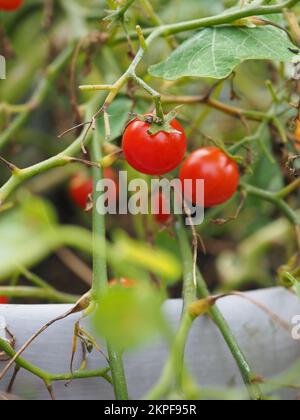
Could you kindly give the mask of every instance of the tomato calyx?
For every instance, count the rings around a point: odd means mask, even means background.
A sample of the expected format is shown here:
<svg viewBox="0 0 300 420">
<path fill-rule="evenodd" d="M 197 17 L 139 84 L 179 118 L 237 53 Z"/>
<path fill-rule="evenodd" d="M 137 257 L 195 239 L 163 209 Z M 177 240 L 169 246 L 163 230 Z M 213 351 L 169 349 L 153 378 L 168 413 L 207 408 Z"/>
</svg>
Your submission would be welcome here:
<svg viewBox="0 0 300 420">
<path fill-rule="evenodd" d="M 222 140 L 218 139 L 213 139 L 212 137 L 206 136 L 205 136 L 213 145 L 214 146 L 218 148 L 231 160 L 235 161 L 237 165 L 239 165 L 243 166 L 245 162 L 245 158 L 239 155 L 234 155 L 228 151 L 225 144 Z"/>
<path fill-rule="evenodd" d="M 161 132 L 164 132 L 172 134 L 181 134 L 180 132 L 172 127 L 171 123 L 177 116 L 181 107 L 177 107 L 164 116 L 164 120 L 161 118 L 153 114 L 152 115 L 140 116 L 139 118 L 143 121 L 150 125 L 150 127 L 148 130 L 148 134 L 153 135 L 155 135 Z"/>
</svg>

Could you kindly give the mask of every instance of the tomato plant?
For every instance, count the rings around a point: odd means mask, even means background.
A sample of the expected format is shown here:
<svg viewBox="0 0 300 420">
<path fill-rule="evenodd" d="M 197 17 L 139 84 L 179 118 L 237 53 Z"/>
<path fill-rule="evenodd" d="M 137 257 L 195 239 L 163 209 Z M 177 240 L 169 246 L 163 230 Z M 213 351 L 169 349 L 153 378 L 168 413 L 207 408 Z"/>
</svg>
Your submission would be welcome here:
<svg viewBox="0 0 300 420">
<path fill-rule="evenodd" d="M 192 189 L 186 188 L 184 193 L 186 198 L 196 204 L 203 205 L 207 208 L 222 204 L 231 198 L 237 190 L 239 183 L 239 171 L 236 163 L 221 150 L 215 147 L 208 147 L 199 149 L 191 154 L 186 160 L 182 166 L 180 172 L 180 178 L 183 184 L 185 180 L 192 180 Z M 204 180 L 204 203 L 196 201 L 196 179 Z"/>
<path fill-rule="evenodd" d="M 151 134 L 151 124 L 141 119 L 135 119 L 126 127 L 122 142 L 123 152 L 128 163 L 135 169 L 143 174 L 154 175 L 163 175 L 176 169 L 182 161 L 185 155 L 187 147 L 187 141 L 184 130 L 178 121 L 174 119 L 171 123 L 170 132 L 164 131 L 159 131 L 155 134 Z"/>
<path fill-rule="evenodd" d="M 171 0 L 0 0 L 0 303 L 15 302 L 9 309 L 0 305 L 0 398 L 40 396 L 35 380 L 40 380 L 51 397 L 77 399 L 76 387 L 54 387 L 57 381 L 88 380 L 85 394 L 95 385 L 91 378 L 105 382 L 105 391 L 117 400 L 128 400 L 132 394 L 141 396 L 141 389 L 128 389 L 127 354 L 151 344 L 151 365 L 159 367 L 156 384 L 150 387 L 152 370 L 140 355 L 131 359 L 146 390 L 142 398 L 148 400 L 250 399 L 260 400 L 289 395 L 295 398 L 299 383 L 298 349 L 291 338 L 291 308 L 286 303 L 288 298 L 299 306 L 300 262 L 300 124 L 299 120 L 300 0 L 191 0 L 187 2 Z M 189 358 L 200 354 L 190 335 L 196 319 L 207 315 L 211 317 L 192 332 L 204 345 L 196 367 Z M 255 288 L 279 296 L 266 307 L 246 292 Z M 227 367 L 228 375 L 237 379 L 229 387 L 230 379 L 216 382 L 211 365 L 217 371 L 219 365 Z M 55 328 L 37 342 L 33 357 L 31 344 L 54 323 L 61 323 L 62 339 Z M 242 322 L 236 304 L 241 297 L 250 319 Z M 231 370 L 224 344 L 228 347 L 238 370 Z M 156 344 L 160 339 L 169 353 L 162 355 Z M 268 327 L 253 320 L 269 317 Z M 44 366 L 56 366 L 56 373 L 46 372 Z M 29 340 L 23 344 L 18 325 Z M 70 333 L 74 334 L 72 351 L 69 356 Z M 270 357 L 258 349 L 273 349 Z M 181 180 L 184 185 L 183 194 L 177 195 Z M 59 366 L 59 360 L 70 360 L 71 364 Z M 198 195 L 197 186 L 204 184 L 203 194 Z M 227 298 L 227 305 L 216 305 L 217 301 Z M 70 304 L 63 314 L 59 304 Z M 246 387 L 239 386 L 238 371 Z M 115 188 L 103 187 L 105 179 Z M 159 204 L 153 212 L 153 196 Z M 46 311 L 53 313 L 52 321 L 45 315 Z M 283 383 L 291 393 L 283 392 Z M 205 382 L 216 384 L 207 388 Z M 44 316 L 47 324 L 41 327 Z"/>
</svg>

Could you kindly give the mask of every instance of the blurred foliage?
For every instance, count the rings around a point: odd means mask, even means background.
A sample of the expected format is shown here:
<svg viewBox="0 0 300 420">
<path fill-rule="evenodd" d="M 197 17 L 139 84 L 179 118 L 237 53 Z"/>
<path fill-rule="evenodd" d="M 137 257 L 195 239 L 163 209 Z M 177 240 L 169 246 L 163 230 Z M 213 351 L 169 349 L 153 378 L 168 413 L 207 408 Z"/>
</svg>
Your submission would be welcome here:
<svg viewBox="0 0 300 420">
<path fill-rule="evenodd" d="M 97 330 L 108 342 L 112 343 L 122 350 L 127 350 L 139 346 L 148 342 L 158 336 L 159 332 L 165 332 L 165 321 L 161 309 L 161 300 L 159 292 L 145 283 L 141 282 L 134 287 L 130 288 L 119 286 L 111 287 L 101 295 L 101 302 L 94 316 L 94 323 Z"/>
<path fill-rule="evenodd" d="M 11 104 L 25 104 L 45 74 L 47 66 L 63 47 L 87 34 L 93 34 L 93 41 L 84 43 L 77 59 L 75 75 L 75 89 L 79 84 L 112 83 L 125 71 L 132 59 L 126 42 L 118 43 L 117 39 L 124 36 L 123 27 L 116 27 L 113 41 L 109 44 L 102 43 L 100 35 L 107 33 L 107 24 L 101 20 L 106 14 L 105 10 L 115 8 L 116 4 L 112 1 L 88 0 L 54 0 L 53 16 L 45 21 L 45 2 L 38 0 L 27 0 L 25 6 L 16 13 L 0 15 L 1 27 L 6 35 L 0 47 L 8 50 L 7 80 L 0 82 L 0 101 Z M 148 269 L 158 276 L 163 275 L 169 285 L 179 279 L 181 274 L 177 243 L 168 230 L 163 231 L 144 217 L 134 218 L 111 216 L 107 222 L 109 239 L 113 234 L 117 227 L 125 231 L 111 243 L 111 269 L 119 275 L 129 274 L 133 276 L 147 278 Z M 57 140 L 57 135 L 75 124 L 76 120 L 71 104 L 70 91 L 71 70 L 69 65 L 58 76 L 45 100 L 32 114 L 28 123 L 13 135 L 10 142 L 1 153 L 19 166 L 24 167 L 53 156 L 74 140 L 76 133 L 70 133 L 61 140 Z M 209 279 L 216 274 L 216 269 L 229 250 L 237 255 L 232 267 L 239 272 L 238 244 L 256 235 L 278 216 L 278 211 L 270 204 L 256 198 L 248 198 L 238 218 L 222 227 L 209 223 L 210 218 L 229 217 L 235 213 L 239 200 L 238 196 L 226 205 L 207 211 L 207 220 L 200 230 L 203 240 L 209 242 L 207 261 L 203 256 L 205 276 Z M 282 74 L 287 72 L 274 63 L 251 61 L 237 67 L 234 79 L 224 83 L 217 96 L 224 104 L 266 112 L 273 101 L 265 82 L 268 78 L 280 87 L 283 83 Z M 182 107 L 180 118 L 189 135 L 190 150 L 210 143 L 209 138 L 223 141 L 229 146 L 257 128 L 257 122 L 250 122 L 246 125 L 240 120 L 211 109 L 203 103 Z M 27 184 L 29 189 L 38 187 L 38 193 L 55 206 L 57 214 L 56 229 L 63 223 L 91 228 L 90 216 L 75 209 L 67 194 L 69 177 L 73 174 L 69 169 L 56 169 L 45 175 L 41 175 Z M 42 255 L 48 254 L 47 237 L 47 225 L 37 217 L 35 227 L 23 222 L 27 214 L 18 199 L 14 204 L 14 209 L 0 215 L 1 230 L 6 231 L 5 242 L 13 244 L 4 252 L 12 258 L 14 248 L 20 256 L 23 252 L 22 243 L 28 254 L 34 254 L 35 247 L 26 250 L 26 237 L 36 238 L 34 231 L 38 230 L 38 241 L 42 240 L 44 244 L 37 246 L 39 257 L 30 255 L 23 263 L 31 265 L 41 260 Z M 251 172 L 245 175 L 246 181 L 260 188 L 275 191 L 281 188 L 286 181 L 280 158 L 274 152 L 274 139 L 268 130 L 263 131 L 260 141 L 253 145 L 251 153 Z M 165 95 L 186 95 L 201 94 L 212 86 L 212 80 L 188 78 L 175 81 L 161 81 L 148 74 L 148 66 L 166 59 L 171 53 L 170 43 L 160 38 L 151 46 L 139 68 L 139 75 Z M 188 4 L 179 0 L 153 0 L 151 4 L 161 20 L 167 24 L 219 13 L 237 4 L 233 1 L 189 0 Z M 120 139 L 124 125 L 134 115 L 152 111 L 153 106 L 140 90 L 122 91 L 122 93 L 109 109 L 112 134 L 110 139 L 120 146 Z M 128 10 L 126 23 L 128 31 L 133 31 L 137 22 L 144 28 L 153 27 L 153 21 L 140 2 Z M 277 250 L 271 245 L 262 253 L 265 260 L 263 271 L 269 280 L 274 275 L 273 254 Z M 15 115 L 0 111 L 0 131 L 4 130 Z M 122 161 L 115 163 L 115 170 L 129 170 L 129 179 L 138 175 Z M 79 105 L 91 97 L 94 93 L 81 93 L 74 89 Z M 257 283 L 257 276 L 253 272 L 241 287 L 246 288 Z M 178 44 L 187 39 L 191 39 L 196 32 L 176 35 L 175 40 Z M 2 277 L 8 281 L 11 274 L 7 260 L 2 269 Z M 9 173 L 1 165 L 0 174 L 1 183 L 8 179 Z M 293 115 L 292 110 L 282 115 L 283 125 Z M 283 251 L 278 265 L 286 262 L 287 254 Z M 149 248 L 148 238 L 158 246 L 159 250 Z M 99 130 L 103 133 L 104 125 L 102 116 L 98 124 Z M 118 264 L 118 259 L 125 257 L 127 264 Z M 297 206 L 297 193 L 291 200 L 293 205 Z M 230 278 L 236 271 L 228 271 L 225 276 Z M 138 43 L 134 40 L 131 47 L 136 50 Z M 172 108 L 172 104 L 165 104 L 166 111 Z M 223 272 L 217 277 L 222 284 Z M 137 237 L 139 241 L 135 242 L 129 237 Z M 285 236 L 282 248 L 286 249 Z M 236 94 L 232 95 L 232 83 Z M 14 247 L 15 242 L 21 245 Z"/>
</svg>

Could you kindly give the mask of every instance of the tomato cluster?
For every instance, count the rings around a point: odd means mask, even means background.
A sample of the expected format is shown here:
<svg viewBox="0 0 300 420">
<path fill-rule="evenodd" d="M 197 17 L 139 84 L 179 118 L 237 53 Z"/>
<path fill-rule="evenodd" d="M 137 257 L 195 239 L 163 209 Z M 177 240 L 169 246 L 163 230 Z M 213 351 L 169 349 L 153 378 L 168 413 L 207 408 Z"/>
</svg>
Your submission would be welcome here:
<svg viewBox="0 0 300 420">
<path fill-rule="evenodd" d="M 144 174 L 153 175 L 163 175 L 177 168 L 183 161 L 187 148 L 187 139 L 183 128 L 178 121 L 174 119 L 170 125 L 172 130 L 170 132 L 164 131 L 160 131 L 155 134 L 150 133 L 151 124 L 145 119 L 137 118 L 128 125 L 124 133 L 122 145 L 124 154 L 127 161 L 133 168 Z M 237 190 L 239 182 L 239 171 L 236 162 L 220 149 L 216 147 L 204 147 L 197 150 L 189 156 L 183 164 L 180 171 L 180 177 L 182 184 L 186 180 L 192 180 L 192 186 L 190 190 L 186 189 L 184 192 L 185 199 L 193 203 L 209 208 L 223 203 L 230 199 Z M 196 180 L 204 180 L 205 189 L 204 198 L 204 202 L 199 202 L 196 196 Z M 155 216 L 156 221 L 160 223 L 167 223 L 171 216 L 162 212 L 163 195 L 159 197 L 160 209 L 159 214 Z"/>
<path fill-rule="evenodd" d="M 0 0 L 0 10 L 10 11 L 14 11 L 18 9 L 22 4 L 23 2 L 23 0 Z"/>
<path fill-rule="evenodd" d="M 223 151 L 216 147 L 203 147 L 190 154 L 183 163 L 187 148 L 187 140 L 184 129 L 176 119 L 171 120 L 169 130 L 159 129 L 151 133 L 153 116 L 147 116 L 143 118 L 136 118 L 126 127 L 122 141 L 124 156 L 131 167 L 144 174 L 162 176 L 176 169 L 182 164 L 179 174 L 180 179 L 184 187 L 184 198 L 191 203 L 209 208 L 222 204 L 231 198 L 237 190 L 239 183 L 239 171 L 236 162 Z M 70 189 L 70 194 L 76 204 L 84 210 L 87 206 L 89 198 L 93 191 L 93 180 L 78 174 L 71 180 Z M 164 196 L 160 192 L 158 198 L 159 210 L 155 217 L 156 223 L 167 224 L 171 219 L 171 214 L 165 211 Z M 204 180 L 204 202 L 198 199 L 196 186 L 198 180 Z M 104 171 L 105 178 L 111 179 L 116 183 L 118 192 L 118 182 L 116 173 L 109 168 Z M 185 186 L 185 180 L 192 180 L 190 187 Z"/>
</svg>

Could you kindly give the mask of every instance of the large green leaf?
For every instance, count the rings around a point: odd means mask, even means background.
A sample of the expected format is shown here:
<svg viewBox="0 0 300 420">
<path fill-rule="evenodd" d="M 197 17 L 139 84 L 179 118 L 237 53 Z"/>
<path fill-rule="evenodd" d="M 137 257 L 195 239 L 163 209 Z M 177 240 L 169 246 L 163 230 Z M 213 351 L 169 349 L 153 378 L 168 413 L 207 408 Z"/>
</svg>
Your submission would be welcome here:
<svg viewBox="0 0 300 420">
<path fill-rule="evenodd" d="M 223 79 L 230 75 L 236 66 L 246 60 L 262 59 L 275 60 L 287 62 L 295 62 L 300 61 L 300 55 L 290 51 L 296 48 L 292 43 L 284 31 L 270 26 L 251 28 L 243 27 L 225 26 L 223 27 L 208 28 L 203 30 L 187 41 L 174 51 L 167 60 L 151 67 L 149 71 L 151 75 L 169 80 L 174 80 L 184 77 L 205 77 L 219 79 Z"/>
</svg>

